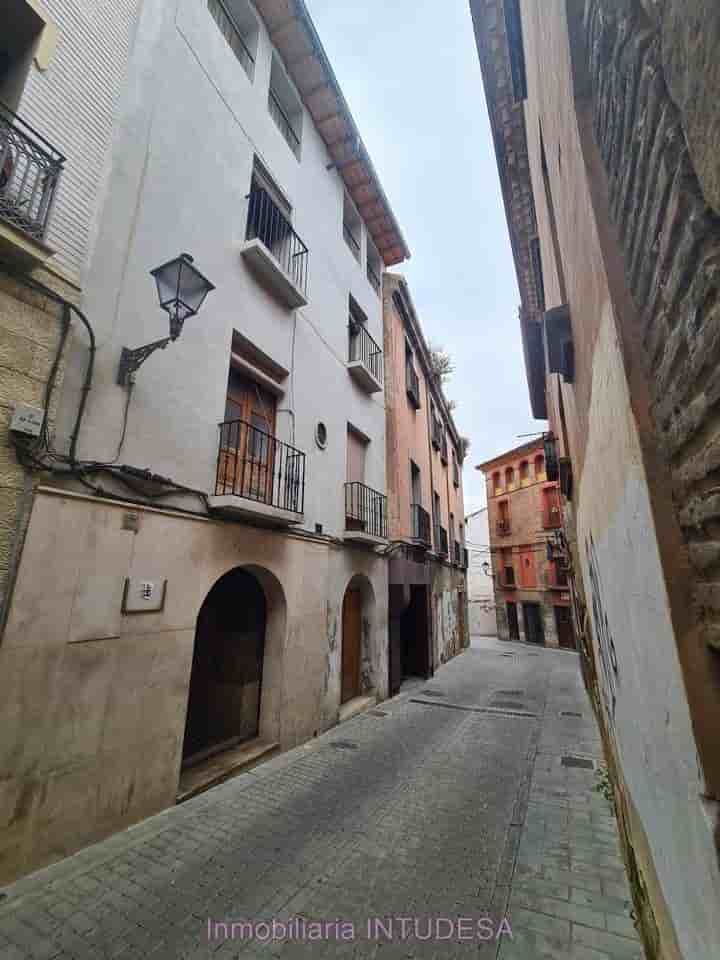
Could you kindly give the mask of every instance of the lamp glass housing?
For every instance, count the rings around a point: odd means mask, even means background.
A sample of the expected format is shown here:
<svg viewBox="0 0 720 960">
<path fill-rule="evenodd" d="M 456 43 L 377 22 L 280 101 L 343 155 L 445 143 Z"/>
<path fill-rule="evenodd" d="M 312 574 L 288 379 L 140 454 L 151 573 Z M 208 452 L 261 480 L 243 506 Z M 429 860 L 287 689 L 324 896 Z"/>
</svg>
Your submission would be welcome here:
<svg viewBox="0 0 720 960">
<path fill-rule="evenodd" d="M 150 271 L 156 282 L 160 306 L 169 313 L 171 325 L 171 337 L 178 336 L 184 320 L 198 312 L 208 294 L 215 287 L 193 264 L 193 258 L 187 254 L 182 255 Z"/>
</svg>

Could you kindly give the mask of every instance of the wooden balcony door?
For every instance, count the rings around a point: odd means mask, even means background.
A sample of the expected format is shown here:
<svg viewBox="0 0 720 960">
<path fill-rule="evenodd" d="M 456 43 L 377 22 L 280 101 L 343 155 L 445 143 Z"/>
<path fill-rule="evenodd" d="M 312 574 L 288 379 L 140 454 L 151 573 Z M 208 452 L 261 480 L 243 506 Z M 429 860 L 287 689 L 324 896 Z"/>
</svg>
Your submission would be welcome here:
<svg viewBox="0 0 720 960">
<path fill-rule="evenodd" d="M 226 421 L 241 421 L 225 432 L 225 447 L 220 451 L 221 465 L 224 458 L 225 479 L 237 495 L 269 504 L 273 503 L 273 483 L 274 477 L 276 400 L 273 394 L 232 368 L 228 383 L 225 417 Z"/>
</svg>

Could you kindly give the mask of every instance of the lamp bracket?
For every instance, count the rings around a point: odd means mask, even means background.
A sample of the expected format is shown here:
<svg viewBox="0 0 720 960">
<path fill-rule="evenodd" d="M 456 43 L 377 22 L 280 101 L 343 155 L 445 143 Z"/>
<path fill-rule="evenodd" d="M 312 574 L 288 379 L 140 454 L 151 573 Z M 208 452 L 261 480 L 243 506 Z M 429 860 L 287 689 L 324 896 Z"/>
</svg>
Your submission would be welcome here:
<svg viewBox="0 0 720 960">
<path fill-rule="evenodd" d="M 118 370 L 117 383 L 122 386 L 130 386 L 134 381 L 134 376 L 136 372 L 146 359 L 159 349 L 165 349 L 176 337 L 171 336 L 150 343 L 135 349 L 123 347 Z"/>
</svg>

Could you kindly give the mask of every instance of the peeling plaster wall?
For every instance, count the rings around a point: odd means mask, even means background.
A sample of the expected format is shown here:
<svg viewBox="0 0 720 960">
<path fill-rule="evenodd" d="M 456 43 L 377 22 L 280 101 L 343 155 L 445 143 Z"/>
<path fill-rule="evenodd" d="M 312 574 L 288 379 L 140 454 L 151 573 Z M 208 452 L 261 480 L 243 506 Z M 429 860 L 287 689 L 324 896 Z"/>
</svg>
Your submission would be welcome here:
<svg viewBox="0 0 720 960">
<path fill-rule="evenodd" d="M 431 566 L 431 605 L 433 644 L 433 661 L 436 667 L 454 657 L 469 645 L 469 636 L 466 581 L 463 573 L 446 564 L 434 563 Z"/>
<path fill-rule="evenodd" d="M 588 440 L 583 480 L 577 507 L 577 529 L 583 580 L 586 585 L 592 623 L 592 641 L 606 723 L 615 743 L 621 772 L 647 837 L 656 872 L 671 913 L 683 956 L 697 960 L 713 960 L 720 942 L 720 917 L 715 906 L 720 900 L 720 880 L 712 832 L 701 805 L 703 786 L 676 647 L 645 473 L 611 309 L 608 304 L 595 348 Z"/>
</svg>

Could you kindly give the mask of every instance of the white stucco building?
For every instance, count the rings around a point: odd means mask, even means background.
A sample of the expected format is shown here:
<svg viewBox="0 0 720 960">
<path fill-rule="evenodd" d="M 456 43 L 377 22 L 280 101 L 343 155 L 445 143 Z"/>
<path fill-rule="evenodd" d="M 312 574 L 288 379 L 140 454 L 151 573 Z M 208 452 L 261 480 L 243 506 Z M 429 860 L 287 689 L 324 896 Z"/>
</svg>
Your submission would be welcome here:
<svg viewBox="0 0 720 960">
<path fill-rule="evenodd" d="M 467 577 L 468 586 L 469 619 L 471 635 L 486 636 L 497 636 L 497 630 L 493 576 L 493 567 L 491 554 L 487 506 L 465 517 L 465 528 L 469 561 Z M 487 573 L 482 565 L 486 565 Z"/>
<path fill-rule="evenodd" d="M 154 812 L 237 764 L 301 742 L 387 694 L 387 536 L 381 286 L 383 268 L 405 260 L 408 250 L 304 5 L 273 0 L 149 0 L 114 7 L 120 55 L 110 79 L 94 76 L 105 111 L 89 189 L 68 172 L 55 197 L 57 219 L 47 232 L 53 267 L 74 285 L 94 338 L 93 351 L 82 323 L 70 324 L 58 414 L 44 485 L 36 486 L 0 653 L 0 670 L 37 710 L 12 709 L 0 737 L 8 757 L 8 790 L 32 799 L 11 827 L 16 844 L 0 879 L 18 875 Z M 179 338 L 151 354 L 131 376 L 118 375 L 122 353 L 168 336 L 168 316 L 160 309 L 151 270 L 183 253 L 214 287 L 196 315 L 187 317 Z M 37 126 L 47 120 L 69 170 L 84 162 L 65 131 L 96 132 L 94 104 L 80 95 L 72 122 L 53 115 L 52 65 L 44 81 L 31 72 L 16 105 Z M 76 42 L 86 42 L 90 73 L 107 54 L 107 36 L 77 0 L 48 0 L 43 9 L 54 38 L 53 65 L 77 62 Z M 87 33 L 72 27 L 85 16 Z"/>
</svg>

